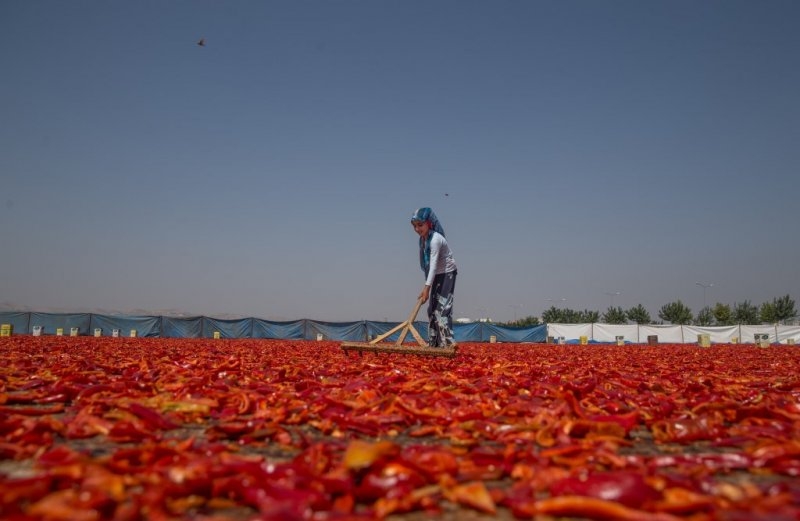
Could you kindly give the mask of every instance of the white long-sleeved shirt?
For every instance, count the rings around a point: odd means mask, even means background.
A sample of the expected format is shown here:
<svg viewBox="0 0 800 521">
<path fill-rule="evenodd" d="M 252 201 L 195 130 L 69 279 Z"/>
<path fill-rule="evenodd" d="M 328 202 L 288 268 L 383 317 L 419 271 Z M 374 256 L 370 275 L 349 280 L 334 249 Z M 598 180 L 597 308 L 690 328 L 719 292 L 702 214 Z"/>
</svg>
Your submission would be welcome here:
<svg viewBox="0 0 800 521">
<path fill-rule="evenodd" d="M 439 274 L 452 272 L 457 269 L 452 252 L 444 236 L 437 232 L 431 231 L 433 234 L 430 245 L 430 266 L 426 281 L 426 286 L 431 286 L 435 275 Z"/>
</svg>

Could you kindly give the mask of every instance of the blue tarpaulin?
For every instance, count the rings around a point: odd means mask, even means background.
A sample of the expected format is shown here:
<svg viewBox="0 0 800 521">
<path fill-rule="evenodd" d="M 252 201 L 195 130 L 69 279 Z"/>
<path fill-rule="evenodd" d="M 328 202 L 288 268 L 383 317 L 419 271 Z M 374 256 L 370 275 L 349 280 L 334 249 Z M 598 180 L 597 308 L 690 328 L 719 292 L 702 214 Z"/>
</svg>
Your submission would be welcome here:
<svg viewBox="0 0 800 521">
<path fill-rule="evenodd" d="M 161 335 L 161 318 L 154 316 L 107 315 L 101 315 L 91 314 L 90 329 L 92 335 L 95 329 L 101 329 L 101 336 L 112 336 L 114 330 L 118 330 L 119 336 L 130 336 L 131 331 L 135 330 L 138 337 L 157 337 Z"/>
<path fill-rule="evenodd" d="M 323 335 L 323 338 L 327 340 L 334 340 L 364 342 L 366 335 L 366 329 L 364 321 L 354 322 L 322 322 L 306 320 L 305 339 L 312 340 L 316 340 L 319 334 Z"/>
<path fill-rule="evenodd" d="M 254 319 L 253 323 L 252 334 L 252 338 L 287 339 L 303 339 L 305 336 L 305 320 L 281 322 L 272 322 L 264 320 Z"/>
<path fill-rule="evenodd" d="M 42 313 L 32 312 L 30 315 L 30 329 L 29 333 L 33 333 L 33 327 L 40 326 L 42 335 L 55 335 L 60 328 L 64 336 L 70 335 L 72 328 L 78 328 L 78 335 L 88 335 L 90 330 L 91 315 L 87 313 L 68 314 L 52 313 Z"/>
<path fill-rule="evenodd" d="M 200 338 L 202 334 L 202 317 L 188 317 L 184 318 L 170 317 L 162 317 L 161 335 L 165 337 L 176 338 Z"/>
<path fill-rule="evenodd" d="M 454 338 L 456 342 L 470 341 L 470 339 L 482 339 L 483 323 L 470 323 L 466 324 L 454 324 Z"/>
<path fill-rule="evenodd" d="M 328 322 L 305 319 L 293 321 L 271 321 L 254 318 L 224 319 L 202 316 L 184 317 L 112 315 L 81 313 L 73 314 L 22 312 L 1 312 L 0 323 L 12 324 L 14 334 L 31 334 L 34 326 L 42 326 L 42 334 L 53 335 L 59 327 L 65 336 L 70 334 L 71 328 L 78 328 L 78 335 L 92 335 L 95 329 L 102 329 L 102 336 L 110 336 L 115 328 L 121 336 L 130 336 L 130 330 L 136 330 L 138 337 L 192 338 L 213 338 L 216 331 L 221 338 L 256 338 L 316 340 L 319 334 L 326 340 L 366 342 L 396 327 L 399 323 L 393 322 L 361 321 L 347 322 Z M 547 337 L 547 325 L 522 328 L 513 328 L 482 322 L 465 324 L 454 324 L 454 336 L 457 342 L 488 342 L 493 335 L 498 342 L 544 342 Z M 428 338 L 428 321 L 415 321 L 414 326 L 424 340 Z M 401 329 L 382 341 L 388 343 L 395 342 L 399 337 Z M 405 342 L 414 342 L 413 335 L 407 334 Z"/>
<path fill-rule="evenodd" d="M 482 323 L 483 329 L 481 337 L 481 341 L 486 342 L 490 341 L 491 336 L 495 336 L 497 342 L 542 342 L 546 341 L 547 335 L 547 326 L 543 325 L 528 327 L 522 327 L 518 328 L 514 327 L 500 326 L 489 323 Z"/>
<path fill-rule="evenodd" d="M 215 331 L 219 333 L 220 338 L 252 338 L 253 318 L 239 319 L 217 319 L 206 317 L 202 317 L 202 336 L 206 338 L 213 338 Z"/>
<path fill-rule="evenodd" d="M 16 334 L 31 334 L 31 328 L 29 327 L 30 313 L 24 312 L 0 312 L 0 324 L 6 324 L 12 326 L 12 332 Z"/>
</svg>

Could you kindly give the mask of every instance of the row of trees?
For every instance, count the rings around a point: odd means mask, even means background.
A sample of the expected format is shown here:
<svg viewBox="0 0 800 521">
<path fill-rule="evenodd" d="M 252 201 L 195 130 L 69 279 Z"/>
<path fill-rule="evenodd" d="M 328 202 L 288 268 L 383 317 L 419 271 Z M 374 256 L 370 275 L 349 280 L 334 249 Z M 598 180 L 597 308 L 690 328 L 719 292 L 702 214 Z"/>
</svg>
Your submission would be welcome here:
<svg viewBox="0 0 800 521">
<path fill-rule="evenodd" d="M 663 305 L 657 314 L 660 321 L 654 321 L 648 311 L 640 304 L 627 310 L 620 307 L 610 307 L 603 313 L 587 310 L 581 311 L 557 308 L 553 306 L 542 313 L 541 322 L 538 317 L 530 316 L 504 324 L 509 326 L 520 327 L 534 326 L 543 323 L 591 323 L 626 324 L 630 323 L 643 324 L 662 324 L 666 322 L 679 325 L 722 326 L 741 324 L 785 323 L 797 316 L 794 301 L 788 294 L 757 306 L 746 300 L 732 305 L 717 303 L 712 307 L 707 306 L 701 309 L 695 316 L 690 308 L 679 300 Z"/>
</svg>

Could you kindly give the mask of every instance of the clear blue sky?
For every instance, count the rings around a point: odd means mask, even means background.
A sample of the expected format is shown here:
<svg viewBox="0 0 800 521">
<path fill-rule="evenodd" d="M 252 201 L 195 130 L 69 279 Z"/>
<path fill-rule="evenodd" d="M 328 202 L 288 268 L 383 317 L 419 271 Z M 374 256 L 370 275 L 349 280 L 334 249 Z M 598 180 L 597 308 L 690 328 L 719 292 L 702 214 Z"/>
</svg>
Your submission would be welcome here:
<svg viewBox="0 0 800 521">
<path fill-rule="evenodd" d="M 441 218 L 459 267 L 455 316 L 501 320 L 539 314 L 553 304 L 579 310 L 644 305 L 655 318 L 661 305 L 680 299 L 696 313 L 704 304 L 769 301 L 786 294 L 800 301 L 797 200 L 800 193 L 800 3 L 795 1 L 297 1 L 79 1 L 2 1 L 0 8 L 0 303 L 7 309 L 92 311 L 173 310 L 213 316 L 232 314 L 271 319 L 405 320 L 423 283 L 410 216 L 416 207 L 431 206 Z"/>
</svg>

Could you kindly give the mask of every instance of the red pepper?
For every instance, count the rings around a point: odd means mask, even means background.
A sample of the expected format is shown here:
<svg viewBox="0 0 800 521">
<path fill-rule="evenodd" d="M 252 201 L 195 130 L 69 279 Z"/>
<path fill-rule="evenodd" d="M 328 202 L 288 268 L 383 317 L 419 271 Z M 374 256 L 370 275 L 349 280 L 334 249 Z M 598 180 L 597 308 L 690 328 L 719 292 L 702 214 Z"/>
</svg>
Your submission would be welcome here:
<svg viewBox="0 0 800 521">
<path fill-rule="evenodd" d="M 698 418 L 687 418 L 668 420 L 662 420 L 657 422 L 652 425 L 653 438 L 659 442 L 675 442 L 684 443 L 702 440 L 713 440 L 724 435 L 724 430 L 722 427 L 722 418 L 718 416 L 702 416 Z"/>
<path fill-rule="evenodd" d="M 614 501 L 631 508 L 640 508 L 661 498 L 661 494 L 651 486 L 640 472 L 628 471 L 610 471 L 606 472 L 591 473 L 587 475 L 573 476 L 554 483 L 550 488 L 550 493 L 554 496 L 577 495 L 591 497 L 608 501 Z"/>
<path fill-rule="evenodd" d="M 3 479 L 0 489 L 0 514 L 5 513 L 19 512 L 28 503 L 37 501 L 49 493 L 53 484 L 54 478 L 47 475 L 40 475 L 28 478 L 12 479 Z"/>
<path fill-rule="evenodd" d="M 65 405 L 62 403 L 58 403 L 47 407 L 33 407 L 35 406 L 28 407 L 6 406 L 0 405 L 0 414 L 6 413 L 7 414 L 16 414 L 28 416 L 43 416 L 60 413 L 65 410 Z"/>
<path fill-rule="evenodd" d="M 390 463 L 379 468 L 370 470 L 359 481 L 353 492 L 357 500 L 373 501 L 382 497 L 390 498 L 406 496 L 427 483 L 425 478 L 415 470 L 397 463 Z"/>
<path fill-rule="evenodd" d="M 171 430 L 177 428 L 179 426 L 163 415 L 150 408 L 146 407 L 135 402 L 133 402 L 128 405 L 128 410 L 144 421 L 149 428 L 156 429 Z"/>
<path fill-rule="evenodd" d="M 533 506 L 533 515 L 547 515 L 577 517 L 585 517 L 593 519 L 612 519 L 618 521 L 683 521 L 683 518 L 677 517 L 667 513 L 659 512 L 654 513 L 627 507 L 617 502 L 580 496 L 560 496 L 537 501 Z"/>
<path fill-rule="evenodd" d="M 115 423 L 108 434 L 109 439 L 118 442 L 138 442 L 150 439 L 154 439 L 160 436 L 158 432 L 148 428 L 140 422 L 134 422 L 122 420 Z"/>
</svg>

